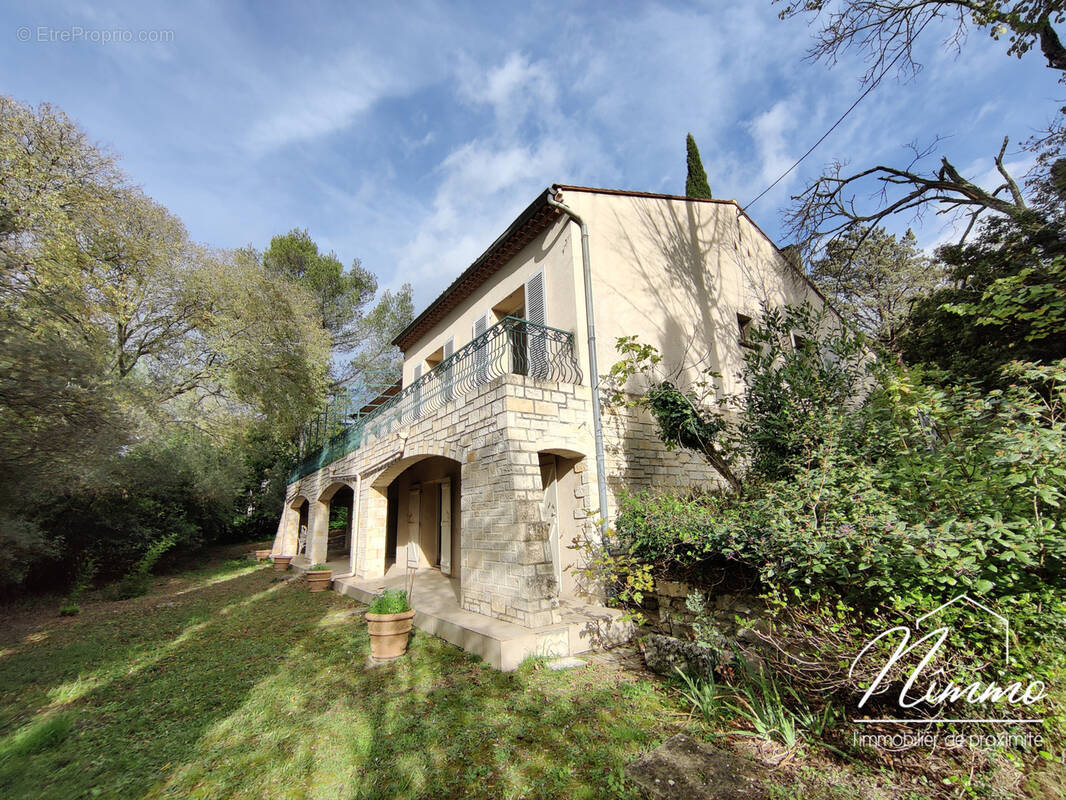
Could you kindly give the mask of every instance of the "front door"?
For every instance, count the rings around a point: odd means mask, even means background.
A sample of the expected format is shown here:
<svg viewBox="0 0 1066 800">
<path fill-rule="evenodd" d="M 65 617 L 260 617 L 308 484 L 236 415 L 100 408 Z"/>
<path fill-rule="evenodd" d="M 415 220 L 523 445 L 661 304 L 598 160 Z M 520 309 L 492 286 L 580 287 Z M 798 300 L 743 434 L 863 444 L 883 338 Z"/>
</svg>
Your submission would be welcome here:
<svg viewBox="0 0 1066 800">
<path fill-rule="evenodd" d="M 440 484 L 439 521 L 439 563 L 442 574 L 451 575 L 451 482 L 450 478 L 445 478 Z"/>
<path fill-rule="evenodd" d="M 408 531 L 407 544 L 407 568 L 418 568 L 420 564 L 419 554 L 421 545 L 420 538 L 421 490 L 421 484 L 414 484 L 409 488 L 407 524 Z"/>
<path fill-rule="evenodd" d="M 544 492 L 542 510 L 542 519 L 549 524 L 548 540 L 550 557 L 553 567 L 553 573 L 556 581 L 557 591 L 561 591 L 562 581 L 560 551 L 560 530 L 558 510 L 558 489 L 556 456 L 542 453 L 540 462 L 542 481 Z"/>
</svg>

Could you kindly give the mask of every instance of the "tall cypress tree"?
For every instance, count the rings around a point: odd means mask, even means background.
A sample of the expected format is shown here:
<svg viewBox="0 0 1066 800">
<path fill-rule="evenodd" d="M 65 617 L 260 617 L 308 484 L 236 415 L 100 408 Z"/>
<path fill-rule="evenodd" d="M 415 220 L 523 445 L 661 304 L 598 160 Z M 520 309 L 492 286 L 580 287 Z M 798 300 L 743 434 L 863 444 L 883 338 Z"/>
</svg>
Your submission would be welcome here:
<svg viewBox="0 0 1066 800">
<path fill-rule="evenodd" d="M 696 143 L 690 132 L 686 139 L 687 151 L 687 166 L 688 170 L 685 193 L 687 197 L 712 199 L 712 194 Z"/>
</svg>

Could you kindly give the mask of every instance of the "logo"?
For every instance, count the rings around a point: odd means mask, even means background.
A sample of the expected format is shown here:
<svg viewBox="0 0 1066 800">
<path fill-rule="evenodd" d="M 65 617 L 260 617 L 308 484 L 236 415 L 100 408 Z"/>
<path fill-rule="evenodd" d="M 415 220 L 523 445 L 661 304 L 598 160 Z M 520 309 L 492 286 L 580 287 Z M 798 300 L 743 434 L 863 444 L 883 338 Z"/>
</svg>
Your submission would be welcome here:
<svg viewBox="0 0 1066 800">
<path fill-rule="evenodd" d="M 900 625 L 887 629 L 868 642 L 850 664 L 849 679 L 865 673 L 875 675 L 857 705 L 863 710 L 875 695 L 895 690 L 895 685 L 902 679 L 902 686 L 894 699 L 899 709 L 923 712 L 931 718 L 901 718 L 855 719 L 856 723 L 897 723 L 913 725 L 948 723 L 1000 723 L 1023 724 L 1040 723 L 1026 711 L 1048 695 L 1044 682 L 1007 679 L 1005 683 L 972 679 L 957 680 L 951 673 L 950 647 L 948 640 L 960 632 L 943 623 L 946 609 L 952 608 L 956 619 L 965 612 L 973 626 L 985 628 L 985 640 L 996 642 L 996 657 L 1001 663 L 1000 675 L 1010 675 L 1010 624 L 1007 618 L 965 594 L 961 594 L 915 620 L 914 627 Z M 965 704 L 967 712 L 961 715 L 952 712 L 956 704 Z"/>
</svg>

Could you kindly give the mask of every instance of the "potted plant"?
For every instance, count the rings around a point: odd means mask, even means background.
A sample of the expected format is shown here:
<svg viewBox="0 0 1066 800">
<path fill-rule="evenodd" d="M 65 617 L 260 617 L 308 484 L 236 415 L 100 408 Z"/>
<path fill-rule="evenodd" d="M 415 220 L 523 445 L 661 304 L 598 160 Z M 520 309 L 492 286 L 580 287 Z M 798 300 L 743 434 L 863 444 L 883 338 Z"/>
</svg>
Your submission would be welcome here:
<svg viewBox="0 0 1066 800">
<path fill-rule="evenodd" d="M 260 562 L 268 560 L 270 553 L 270 549 L 260 549 L 254 551 L 254 554 L 256 561 Z"/>
<path fill-rule="evenodd" d="M 413 618 L 415 611 L 410 608 L 406 591 L 392 588 L 375 597 L 365 615 L 369 629 L 372 657 L 377 660 L 391 660 L 402 656 L 406 651 Z"/>
<path fill-rule="evenodd" d="M 293 557 L 276 554 L 272 555 L 274 569 L 278 571 L 284 571 L 288 570 Z"/>
<path fill-rule="evenodd" d="M 320 563 L 314 565 L 307 571 L 306 575 L 309 587 L 311 592 L 320 592 L 326 590 L 329 586 L 331 580 L 332 570 L 327 564 Z"/>
</svg>

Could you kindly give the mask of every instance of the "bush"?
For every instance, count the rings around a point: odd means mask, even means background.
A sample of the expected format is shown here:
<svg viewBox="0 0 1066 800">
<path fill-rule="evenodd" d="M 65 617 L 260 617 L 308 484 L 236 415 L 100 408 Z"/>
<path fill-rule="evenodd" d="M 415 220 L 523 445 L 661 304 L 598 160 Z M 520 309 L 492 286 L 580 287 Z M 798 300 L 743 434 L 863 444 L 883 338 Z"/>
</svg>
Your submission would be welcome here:
<svg viewBox="0 0 1066 800">
<path fill-rule="evenodd" d="M 857 361 L 834 357 L 823 370 L 818 342 L 802 341 L 792 357 L 762 334 L 763 351 L 748 358 L 750 392 L 738 442 L 748 442 L 752 460 L 742 494 L 642 493 L 623 498 L 617 519 L 618 551 L 653 567 L 656 575 L 692 571 L 715 561 L 751 569 L 778 618 L 767 643 L 781 656 L 775 666 L 812 689 L 853 692 L 864 677 L 840 681 L 841 665 L 855 656 L 870 630 L 881 630 L 888 619 L 916 618 L 964 592 L 990 603 L 1009 620 L 1020 642 L 1010 648 L 1015 670 L 1047 677 L 1057 669 L 1064 652 L 1066 538 L 1062 530 L 1062 510 L 1066 500 L 1066 363 L 1010 365 L 1005 388 L 985 392 L 972 385 L 942 387 L 924 382 L 920 373 L 881 367 L 869 371 Z M 992 635 L 969 631 L 966 642 L 953 640 L 960 664 L 979 661 L 981 648 L 995 646 Z M 784 317 L 769 322 L 778 335 L 793 324 Z M 809 657 L 804 668 L 786 654 L 803 652 Z M 860 400 L 853 393 L 860 374 L 866 374 Z M 950 609 L 944 621 L 966 624 Z"/>
<path fill-rule="evenodd" d="M 715 555 L 756 570 L 764 590 L 777 593 L 783 602 L 836 598 L 858 611 L 930 609 L 964 591 L 994 600 L 1002 614 L 1029 621 L 1030 631 L 1058 639 L 1066 542 L 1061 530 L 1061 510 L 1066 498 L 1066 364 L 1018 367 L 1015 373 L 1025 381 L 986 395 L 965 386 L 946 393 L 899 376 L 878 388 L 865 407 L 867 437 L 861 447 L 843 445 L 831 429 L 803 456 L 807 463 L 785 479 L 760 483 L 744 496 L 635 494 L 623 500 L 616 524 L 625 550 L 662 568 L 688 568 Z"/>
<path fill-rule="evenodd" d="M 22 581 L 32 564 L 55 556 L 59 551 L 59 542 L 47 536 L 34 521 L 0 510 L 0 589 L 11 587 Z"/>
<path fill-rule="evenodd" d="M 113 595 L 116 599 L 129 599 L 144 595 L 149 589 L 151 585 L 151 571 L 163 555 L 174 546 L 178 538 L 176 534 L 170 534 L 152 543 L 133 568 L 114 588 Z"/>
</svg>

